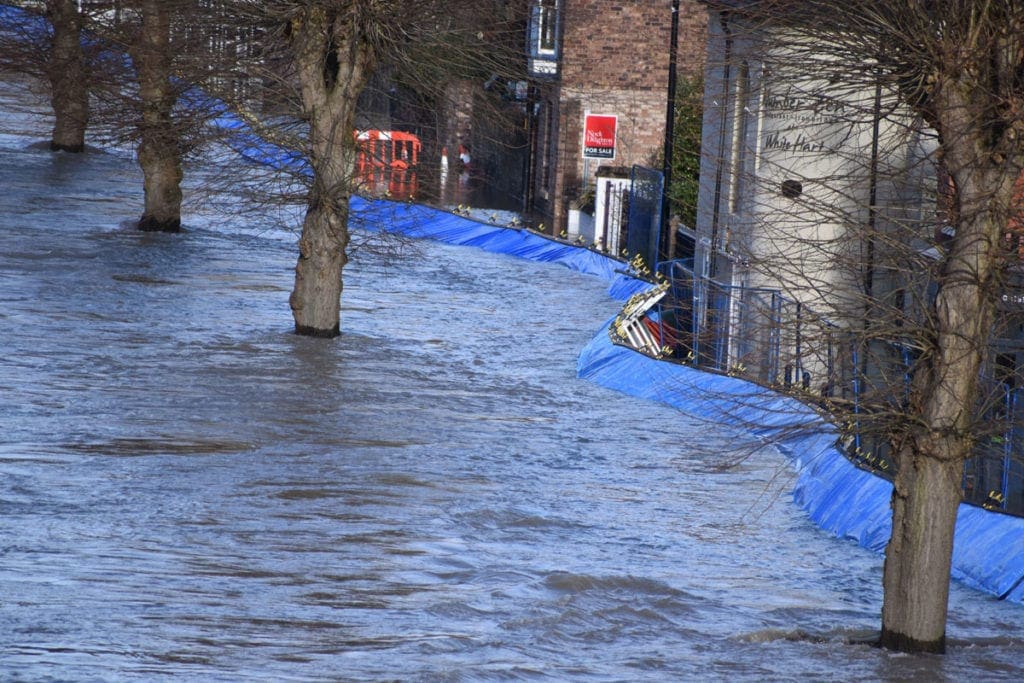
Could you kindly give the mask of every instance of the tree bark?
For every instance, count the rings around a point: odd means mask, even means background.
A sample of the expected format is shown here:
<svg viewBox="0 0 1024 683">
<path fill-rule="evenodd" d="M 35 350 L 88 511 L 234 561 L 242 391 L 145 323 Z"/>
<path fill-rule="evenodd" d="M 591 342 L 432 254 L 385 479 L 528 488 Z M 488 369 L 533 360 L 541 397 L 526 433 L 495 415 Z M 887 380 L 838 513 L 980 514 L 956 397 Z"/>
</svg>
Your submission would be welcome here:
<svg viewBox="0 0 1024 683">
<path fill-rule="evenodd" d="M 177 232 L 181 226 L 182 183 L 181 147 L 173 116 L 173 109 L 177 96 L 172 81 L 172 57 L 170 35 L 170 12 L 161 0 L 144 0 L 141 4 L 142 25 L 139 40 L 131 51 L 137 72 L 142 112 L 138 158 L 144 177 L 144 212 L 138 223 L 139 230 Z"/>
<path fill-rule="evenodd" d="M 290 298 L 296 333 L 303 335 L 328 338 L 340 335 L 340 299 L 343 287 L 341 274 L 348 260 L 346 250 L 350 236 L 347 229 L 348 211 L 347 203 L 340 204 L 333 202 L 322 205 L 312 198 L 307 210 L 299 243 L 299 257 L 297 262 L 294 288 Z"/>
<path fill-rule="evenodd" d="M 1000 219 L 989 210 L 990 188 L 999 187 L 989 178 L 962 179 L 958 190 L 963 215 L 939 276 L 934 312 L 936 335 L 934 348 L 914 379 L 914 401 L 921 406 L 919 422 L 899 451 L 892 501 L 893 531 L 887 548 L 883 577 L 882 647 L 911 652 L 944 652 L 949 583 L 956 518 L 961 497 L 964 462 L 972 453 L 977 428 L 979 375 L 995 315 L 995 297 L 992 288 L 1001 261 L 999 254 Z"/>
<path fill-rule="evenodd" d="M 305 114 L 310 124 L 309 156 L 314 176 L 299 244 L 300 252 L 296 267 L 295 287 L 289 298 L 297 334 L 333 338 L 340 333 L 340 298 L 343 287 L 342 272 L 347 262 L 346 250 L 349 242 L 348 217 L 354 154 L 354 124 L 357 98 L 367 82 L 374 52 L 359 30 L 358 14 L 362 3 L 352 2 L 343 9 L 329 10 L 322 7 L 306 7 L 291 21 L 290 30 L 293 55 L 298 74 Z"/>
<path fill-rule="evenodd" d="M 928 452 L 912 451 L 901 457 L 892 499 L 893 533 L 887 548 L 883 576 L 884 592 L 880 646 L 899 651 L 943 653 L 945 649 L 945 635 L 954 529 L 957 511 L 961 496 L 962 460 L 941 461 Z"/>
<path fill-rule="evenodd" d="M 89 116 L 88 72 L 84 53 L 81 43 L 82 18 L 75 0 L 47 0 L 46 6 L 53 33 L 50 55 L 47 65 L 47 73 L 51 88 L 51 98 L 55 119 L 51 140 L 51 150 L 79 153 L 85 150 L 85 133 Z"/>
<path fill-rule="evenodd" d="M 945 629 L 954 534 L 965 460 L 972 454 L 981 414 L 979 407 L 980 369 L 989 345 L 996 307 L 996 283 L 1006 260 L 1001 237 L 1008 223 L 1014 185 L 1019 171 L 1007 173 L 987 131 L 972 127 L 978 89 L 960 80 L 959 71 L 950 68 L 947 79 L 938 81 L 933 94 L 934 124 L 944 142 L 945 162 L 954 182 L 957 214 L 956 233 L 949 245 L 937 277 L 938 289 L 933 309 L 935 337 L 915 378 L 912 405 L 920 406 L 919 420 L 900 449 L 892 499 L 893 531 L 886 551 L 881 645 L 903 652 L 945 652 Z"/>
</svg>

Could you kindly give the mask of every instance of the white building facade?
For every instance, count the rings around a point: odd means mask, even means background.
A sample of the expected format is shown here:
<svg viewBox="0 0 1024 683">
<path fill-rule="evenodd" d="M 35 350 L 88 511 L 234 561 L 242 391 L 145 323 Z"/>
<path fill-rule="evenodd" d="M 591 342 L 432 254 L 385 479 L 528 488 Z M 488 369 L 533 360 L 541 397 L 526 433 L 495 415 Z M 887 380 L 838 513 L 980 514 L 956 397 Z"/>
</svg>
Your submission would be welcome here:
<svg viewBox="0 0 1024 683">
<path fill-rule="evenodd" d="M 731 292 L 763 290 L 782 303 L 772 315 L 774 344 L 792 348 L 800 373 L 820 378 L 830 360 L 808 358 L 809 341 L 786 337 L 793 316 L 840 328 L 864 319 L 868 299 L 887 295 L 906 297 L 906 306 L 918 305 L 928 284 L 923 277 L 916 282 L 900 259 L 929 250 L 942 226 L 936 208 L 937 177 L 934 134 L 895 104 L 895 97 L 868 77 L 854 86 L 841 78 L 849 63 L 830 72 L 829 63 L 796 37 L 748 27 L 727 11 L 712 10 L 708 26 L 701 175 L 696 226 L 694 275 L 712 279 Z M 754 334 L 738 295 L 710 298 L 696 303 L 739 334 Z M 730 364 L 744 364 L 742 345 L 737 338 L 729 347 Z"/>
</svg>

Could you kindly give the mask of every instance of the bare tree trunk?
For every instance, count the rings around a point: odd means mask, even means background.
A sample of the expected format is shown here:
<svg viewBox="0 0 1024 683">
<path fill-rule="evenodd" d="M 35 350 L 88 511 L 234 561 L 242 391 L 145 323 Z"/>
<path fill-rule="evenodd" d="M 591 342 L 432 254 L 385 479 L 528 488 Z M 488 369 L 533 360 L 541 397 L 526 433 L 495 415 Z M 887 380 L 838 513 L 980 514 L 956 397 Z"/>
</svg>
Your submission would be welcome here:
<svg viewBox="0 0 1024 683">
<path fill-rule="evenodd" d="M 986 210 L 979 215 L 981 201 L 962 202 L 975 220 L 962 220 L 939 279 L 940 287 L 935 303 L 936 343 L 916 385 L 916 400 L 921 403 L 920 424 L 900 451 L 892 498 L 893 532 L 887 549 L 883 578 L 884 591 L 881 645 L 893 650 L 944 653 L 949 584 L 956 516 L 961 499 L 964 462 L 972 452 L 977 416 L 980 365 L 987 346 L 995 309 L 991 288 L 999 261 L 998 235 L 1001 231 Z M 960 196 L 969 196 L 969 187 Z"/>
<path fill-rule="evenodd" d="M 145 207 L 137 227 L 142 230 L 173 232 L 180 231 L 182 194 L 181 146 L 172 113 L 177 96 L 172 81 L 172 59 L 170 37 L 170 12 L 162 0 L 145 0 L 141 3 L 142 25 L 139 39 L 132 52 L 137 72 L 142 111 L 141 138 L 138 151 L 138 160 L 144 176 Z"/>
<path fill-rule="evenodd" d="M 82 17 L 75 0 L 47 0 L 46 6 L 53 33 L 50 56 L 47 66 L 47 73 L 51 86 L 51 97 L 55 120 L 51 143 L 51 150 L 79 153 L 85 149 L 85 132 L 89 116 L 88 74 L 85 57 L 81 44 Z"/>
<path fill-rule="evenodd" d="M 933 309 L 935 337 L 917 377 L 912 402 L 920 406 L 920 421 L 900 449 L 893 494 L 893 533 L 887 548 L 883 579 L 884 592 L 881 646 L 911 652 L 944 652 L 950 573 L 956 517 L 961 497 L 964 462 L 971 455 L 978 430 L 980 368 L 989 344 L 995 315 L 996 283 L 1005 261 L 1000 238 L 1007 224 L 1016 176 L 992 163 L 994 155 L 979 155 L 978 150 L 985 149 L 983 135 L 966 134 L 971 91 L 953 78 L 936 88 L 936 122 L 938 130 L 947 134 L 945 160 L 956 186 L 957 210 L 960 218 L 937 279 L 939 286 Z"/>
<path fill-rule="evenodd" d="M 953 538 L 957 509 L 961 498 L 962 460 L 941 461 L 930 453 L 908 452 L 901 456 L 892 499 L 893 533 L 887 548 L 883 576 L 884 597 L 880 646 L 900 651 L 941 653 L 945 651 L 945 635 Z"/>
<path fill-rule="evenodd" d="M 348 220 L 354 152 L 353 136 L 356 102 L 367 81 L 373 56 L 371 47 L 358 30 L 361 3 L 355 2 L 343 9 L 329 10 L 322 7 L 307 7 L 290 23 L 292 48 L 301 88 L 304 110 L 310 122 L 310 159 L 314 174 L 299 246 L 300 252 L 296 267 L 295 287 L 290 297 L 296 332 L 303 335 L 331 337 L 340 334 L 340 298 L 342 290 L 342 271 L 347 262 L 346 250 L 349 242 Z"/>
<path fill-rule="evenodd" d="M 350 238 L 348 223 L 354 153 L 353 131 L 357 93 L 349 99 L 341 98 L 330 105 L 326 97 L 314 108 L 310 123 L 311 159 L 314 171 L 313 185 L 308 195 L 307 210 L 300 239 L 294 289 L 289 299 L 297 334 L 322 337 L 333 337 L 340 334 L 340 299 L 343 286 L 342 271 L 348 260 L 346 251 Z"/>
<path fill-rule="evenodd" d="M 325 197 L 322 202 L 311 196 L 304 222 L 300 241 L 294 288 L 290 300 L 297 333 L 308 336 L 333 337 L 340 334 L 340 299 L 343 286 L 341 273 L 348 260 L 346 250 L 349 241 L 347 201 L 340 203 Z"/>
</svg>

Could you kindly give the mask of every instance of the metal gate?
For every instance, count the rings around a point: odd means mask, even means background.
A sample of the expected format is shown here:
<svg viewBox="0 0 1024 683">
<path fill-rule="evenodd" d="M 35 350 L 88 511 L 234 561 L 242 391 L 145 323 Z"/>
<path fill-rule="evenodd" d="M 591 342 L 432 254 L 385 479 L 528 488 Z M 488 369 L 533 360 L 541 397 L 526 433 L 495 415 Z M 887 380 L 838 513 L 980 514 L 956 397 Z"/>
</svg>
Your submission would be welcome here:
<svg viewBox="0 0 1024 683">
<path fill-rule="evenodd" d="M 641 166 L 633 165 L 631 176 L 632 181 L 629 203 L 629 215 L 627 229 L 627 258 L 631 260 L 637 255 L 641 256 L 646 264 L 653 270 L 657 265 L 662 217 L 662 203 L 664 187 L 664 175 L 659 171 Z"/>
</svg>

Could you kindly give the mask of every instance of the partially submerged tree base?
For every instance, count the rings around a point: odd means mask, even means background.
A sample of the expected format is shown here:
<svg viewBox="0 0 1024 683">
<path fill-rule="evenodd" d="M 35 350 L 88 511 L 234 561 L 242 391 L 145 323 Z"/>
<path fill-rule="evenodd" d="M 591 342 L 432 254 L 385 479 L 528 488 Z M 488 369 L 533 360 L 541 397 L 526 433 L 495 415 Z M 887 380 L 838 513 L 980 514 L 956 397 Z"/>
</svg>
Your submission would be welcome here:
<svg viewBox="0 0 1024 683">
<path fill-rule="evenodd" d="M 51 151 L 58 152 L 65 152 L 78 154 L 85 151 L 85 144 L 62 144 L 54 141 L 50 143 L 49 147 Z"/>
<path fill-rule="evenodd" d="M 157 232 L 176 233 L 181 231 L 181 223 L 180 218 L 166 219 L 159 219 L 152 216 L 143 216 L 139 221 L 137 225 L 138 229 L 145 232 Z"/>
<path fill-rule="evenodd" d="M 347 205 L 337 206 L 324 206 L 314 193 L 311 197 L 312 206 L 307 214 L 299 244 L 300 253 L 295 270 L 295 287 L 289 298 L 297 334 L 321 338 L 332 338 L 340 335 L 340 300 L 342 289 L 341 273 L 347 261 L 345 250 L 348 243 L 347 221 L 348 217 Z"/>
<path fill-rule="evenodd" d="M 946 654 L 946 640 L 944 634 L 939 640 L 926 642 L 915 639 L 900 633 L 884 629 L 877 643 L 878 647 L 900 652 L 934 654 Z"/>
<path fill-rule="evenodd" d="M 144 195 L 144 210 L 138 224 L 140 231 L 180 233 L 181 225 L 182 183 L 183 173 L 181 165 L 183 142 L 179 133 L 180 124 L 175 120 L 174 109 L 178 97 L 173 79 L 173 47 L 171 41 L 171 16 L 174 8 L 156 0 L 145 0 L 141 5 L 141 27 L 137 42 L 132 45 L 130 52 L 136 66 L 142 117 L 139 132 L 138 162 L 143 173 Z"/>
<path fill-rule="evenodd" d="M 295 334 L 303 336 L 308 336 L 318 338 L 334 338 L 340 335 L 340 323 L 331 329 L 322 329 L 296 324 L 295 327 Z"/>
<path fill-rule="evenodd" d="M 945 649 L 945 631 L 955 524 L 960 501 L 964 454 L 969 451 L 969 445 L 953 437 L 925 433 L 914 440 L 914 446 L 909 446 L 898 453 L 899 468 L 893 483 L 892 507 L 893 511 L 892 532 L 887 548 L 883 576 L 883 597 L 881 647 L 904 652 L 944 653 Z M 927 378 L 926 372 L 919 372 L 917 379 Z M 978 374 L 975 366 L 966 371 Z"/>
</svg>

